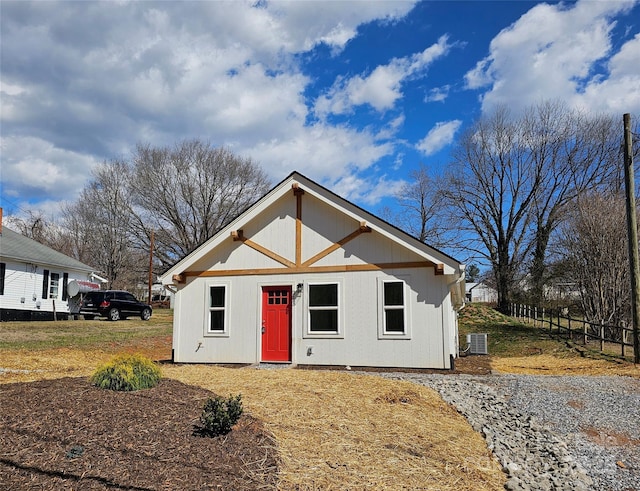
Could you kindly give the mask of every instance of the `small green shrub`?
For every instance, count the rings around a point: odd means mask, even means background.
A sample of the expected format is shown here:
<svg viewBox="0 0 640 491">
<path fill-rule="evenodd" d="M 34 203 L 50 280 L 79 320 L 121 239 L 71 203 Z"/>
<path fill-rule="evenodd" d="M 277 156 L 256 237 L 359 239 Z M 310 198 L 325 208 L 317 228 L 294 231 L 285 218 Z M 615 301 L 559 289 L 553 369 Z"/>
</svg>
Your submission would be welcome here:
<svg viewBox="0 0 640 491">
<path fill-rule="evenodd" d="M 213 437 L 226 434 L 230 432 L 234 424 L 236 424 L 243 412 L 241 397 L 241 393 L 235 397 L 229 396 L 226 400 L 219 396 L 208 398 L 204 405 L 203 411 L 200 417 L 201 426 L 196 428 L 196 432 L 203 436 Z"/>
<path fill-rule="evenodd" d="M 133 391 L 155 387 L 160 382 L 161 374 L 159 367 L 151 360 L 139 354 L 121 354 L 115 356 L 108 362 L 103 365 L 99 366 L 91 378 L 91 383 L 101 388 L 119 391 Z"/>
</svg>

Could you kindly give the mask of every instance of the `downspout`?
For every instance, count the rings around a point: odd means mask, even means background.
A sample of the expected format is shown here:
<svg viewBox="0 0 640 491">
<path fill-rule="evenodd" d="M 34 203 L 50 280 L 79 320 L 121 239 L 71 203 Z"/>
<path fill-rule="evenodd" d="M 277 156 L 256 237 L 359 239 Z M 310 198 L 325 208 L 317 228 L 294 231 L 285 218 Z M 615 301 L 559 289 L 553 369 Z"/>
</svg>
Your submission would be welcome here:
<svg viewBox="0 0 640 491">
<path fill-rule="evenodd" d="M 460 292 L 461 287 L 460 284 L 464 285 L 465 279 L 465 273 L 466 265 L 460 264 L 459 266 L 460 276 L 454 281 L 448 285 L 449 291 L 452 296 L 452 306 L 454 310 L 453 314 L 455 317 L 455 333 L 454 337 L 455 349 L 455 357 L 459 357 L 459 342 L 458 319 L 458 311 L 464 307 L 465 303 L 465 294 Z M 450 355 L 451 370 L 454 370 L 454 356 Z"/>
</svg>

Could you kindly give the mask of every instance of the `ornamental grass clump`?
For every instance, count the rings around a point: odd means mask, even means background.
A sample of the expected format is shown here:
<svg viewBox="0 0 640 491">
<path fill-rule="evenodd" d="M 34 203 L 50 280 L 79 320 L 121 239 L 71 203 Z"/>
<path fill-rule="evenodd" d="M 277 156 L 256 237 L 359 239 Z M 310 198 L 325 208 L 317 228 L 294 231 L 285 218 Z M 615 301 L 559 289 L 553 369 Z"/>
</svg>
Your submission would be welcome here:
<svg viewBox="0 0 640 491">
<path fill-rule="evenodd" d="M 135 391 L 154 387 L 158 385 L 161 377 L 161 373 L 159 367 L 151 360 L 139 354 L 121 354 L 115 356 L 108 362 L 98 367 L 91 379 L 92 384 L 104 389 L 108 389 L 118 391 Z"/>
<path fill-rule="evenodd" d="M 236 397 L 230 396 L 226 399 L 219 396 L 208 398 L 204 405 L 203 411 L 200 417 L 201 426 L 196 428 L 196 432 L 202 436 L 214 437 L 227 434 L 237 422 L 242 414 L 243 410 L 240 393 Z"/>
</svg>

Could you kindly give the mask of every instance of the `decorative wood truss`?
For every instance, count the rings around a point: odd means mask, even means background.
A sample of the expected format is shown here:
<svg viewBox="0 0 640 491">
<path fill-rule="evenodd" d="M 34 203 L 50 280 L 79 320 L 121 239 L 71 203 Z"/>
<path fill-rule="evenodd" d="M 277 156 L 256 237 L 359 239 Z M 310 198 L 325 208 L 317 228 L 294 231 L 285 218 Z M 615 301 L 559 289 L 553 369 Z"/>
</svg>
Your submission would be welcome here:
<svg viewBox="0 0 640 491">
<path fill-rule="evenodd" d="M 359 227 L 348 235 L 303 262 L 302 257 L 302 203 L 305 192 L 301 189 L 297 183 L 293 183 L 292 187 L 296 202 L 295 245 L 295 263 L 289 260 L 244 236 L 242 229 L 231 231 L 231 236 L 234 241 L 240 241 L 245 245 L 276 261 L 286 267 L 227 270 L 189 271 L 173 276 L 173 280 L 178 283 L 184 283 L 187 277 L 207 277 L 230 276 L 265 275 L 300 273 L 318 273 L 356 271 L 370 271 L 399 268 L 418 268 L 433 267 L 436 275 L 444 275 L 444 264 L 431 262 L 430 260 L 383 263 L 357 264 L 322 266 L 313 266 L 317 262 L 356 238 L 362 234 L 371 233 L 371 228 L 364 222 L 360 222 Z"/>
</svg>

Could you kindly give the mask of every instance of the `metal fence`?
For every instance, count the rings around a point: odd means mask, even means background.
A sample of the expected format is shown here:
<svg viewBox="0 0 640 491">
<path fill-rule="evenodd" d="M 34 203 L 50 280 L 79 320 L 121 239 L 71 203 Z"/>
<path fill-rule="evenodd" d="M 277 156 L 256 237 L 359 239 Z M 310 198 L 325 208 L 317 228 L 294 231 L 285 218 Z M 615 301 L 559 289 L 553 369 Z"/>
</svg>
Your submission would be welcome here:
<svg viewBox="0 0 640 491">
<path fill-rule="evenodd" d="M 600 351 L 605 352 L 605 342 L 620 346 L 620 353 L 623 358 L 628 355 L 633 356 L 632 329 L 625 326 L 615 326 L 592 322 L 584 319 L 571 317 L 567 309 L 555 309 L 518 304 L 511 304 L 511 316 L 524 322 L 531 323 L 536 327 L 548 329 L 549 333 L 583 344 L 598 347 Z"/>
</svg>

